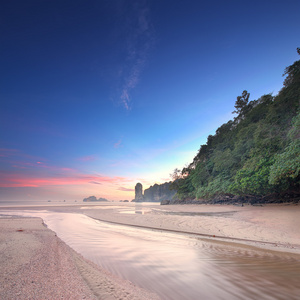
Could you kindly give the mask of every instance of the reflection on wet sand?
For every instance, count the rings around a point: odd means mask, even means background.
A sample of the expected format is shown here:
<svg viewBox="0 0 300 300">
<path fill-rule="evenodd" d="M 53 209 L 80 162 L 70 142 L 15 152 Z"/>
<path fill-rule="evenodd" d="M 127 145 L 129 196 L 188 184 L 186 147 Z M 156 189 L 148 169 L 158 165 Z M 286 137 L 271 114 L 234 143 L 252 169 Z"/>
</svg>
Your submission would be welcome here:
<svg viewBox="0 0 300 300">
<path fill-rule="evenodd" d="M 163 299 L 299 299 L 300 291 L 300 255 L 261 250 L 253 247 L 234 244 L 207 241 L 193 235 L 187 235 L 111 224 L 95 220 L 81 214 L 31 211 L 25 214 L 42 217 L 47 225 L 53 230 L 68 244 L 78 252 L 113 273 L 123 278 L 128 279 L 137 285 L 157 293 Z"/>
</svg>

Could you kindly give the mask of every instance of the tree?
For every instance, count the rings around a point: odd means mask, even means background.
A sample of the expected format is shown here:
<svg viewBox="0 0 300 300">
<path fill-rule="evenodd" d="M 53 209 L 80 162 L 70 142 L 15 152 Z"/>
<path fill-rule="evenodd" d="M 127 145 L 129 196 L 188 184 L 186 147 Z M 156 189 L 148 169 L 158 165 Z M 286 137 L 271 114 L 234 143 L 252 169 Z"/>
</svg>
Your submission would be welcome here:
<svg viewBox="0 0 300 300">
<path fill-rule="evenodd" d="M 181 178 L 182 177 L 181 172 L 182 171 L 177 168 L 176 167 L 171 175 L 170 173 L 170 176 L 172 179 L 174 181 Z"/>
<path fill-rule="evenodd" d="M 287 75 L 287 76 L 284 81 L 284 86 L 286 87 L 292 84 L 293 83 L 298 82 L 299 84 L 300 80 L 300 60 L 297 61 L 293 64 L 285 68 L 285 70 L 283 76 Z M 298 46 L 297 51 L 297 52 L 300 56 L 300 49 Z"/>
<path fill-rule="evenodd" d="M 233 112 L 233 113 L 237 113 L 239 115 L 235 118 L 238 120 L 242 119 L 246 113 L 249 99 L 250 95 L 251 94 L 246 91 L 248 90 L 244 90 L 241 96 L 238 96 L 234 106 L 236 110 L 234 111 Z"/>
</svg>

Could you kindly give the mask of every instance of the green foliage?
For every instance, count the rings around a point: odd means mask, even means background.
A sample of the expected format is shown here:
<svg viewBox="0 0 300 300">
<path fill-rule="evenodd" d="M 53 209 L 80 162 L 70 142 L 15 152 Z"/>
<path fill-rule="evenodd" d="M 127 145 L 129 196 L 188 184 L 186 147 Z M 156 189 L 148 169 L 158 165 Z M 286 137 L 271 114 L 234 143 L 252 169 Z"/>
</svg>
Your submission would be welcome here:
<svg viewBox="0 0 300 300">
<path fill-rule="evenodd" d="M 190 176 L 192 185 L 196 188 L 206 185 L 208 181 L 209 175 L 209 173 L 204 162 L 200 163 L 198 163 L 195 169 L 191 174 Z"/>
<path fill-rule="evenodd" d="M 230 184 L 230 180 L 226 179 L 225 180 L 223 176 L 219 176 L 212 178 L 212 180 L 205 186 L 199 186 L 196 190 L 196 197 L 197 199 L 202 198 L 210 198 L 218 194 L 224 194 L 228 192 L 228 187 Z"/>
<path fill-rule="evenodd" d="M 238 163 L 238 158 L 228 147 L 226 150 L 222 151 L 218 150 L 214 151 L 212 158 L 212 159 L 214 166 L 212 171 L 212 175 L 215 176 L 222 174 L 226 175 L 227 174 L 231 174 L 232 170 L 234 170 L 236 166 Z"/>
<path fill-rule="evenodd" d="M 283 153 L 277 154 L 275 158 L 275 162 L 270 171 L 269 182 L 271 184 L 284 184 L 284 186 L 288 186 L 288 183 L 293 181 L 299 184 L 300 178 L 299 179 L 300 171 L 300 140 L 295 140 L 288 145 Z"/>
<path fill-rule="evenodd" d="M 270 193 L 272 190 L 273 186 L 269 184 L 270 167 L 272 164 L 272 160 L 267 160 L 269 159 L 261 158 L 258 162 L 256 156 L 247 162 L 242 169 L 239 170 L 234 178 L 234 181 L 229 187 L 230 192 L 240 195 L 264 195 Z"/>
<path fill-rule="evenodd" d="M 293 118 L 292 122 L 292 126 L 288 133 L 288 138 L 292 140 L 296 139 L 294 140 L 300 139 L 300 113 L 298 113 L 298 115 Z"/>
<path fill-rule="evenodd" d="M 300 104 L 300 60 L 285 69 L 286 78 L 284 82 L 284 86 L 278 95 L 274 97 L 270 94 L 264 95 L 256 100 L 249 101 L 250 94 L 245 90 L 237 99 L 235 106 L 237 117 L 220 126 L 216 131 L 215 135 L 209 135 L 206 144 L 201 146 L 197 154 L 190 165 L 182 170 L 180 175 L 172 184 L 172 188 L 176 190 L 178 198 L 211 198 L 219 194 L 231 193 L 239 195 L 255 195 L 262 196 L 272 193 L 300 189 L 300 118 L 299 114 Z M 180 174 L 177 169 L 176 174 Z"/>
<path fill-rule="evenodd" d="M 179 199 L 190 198 L 194 198 L 194 192 L 195 188 L 194 187 L 191 183 L 191 178 L 189 177 L 185 178 L 181 178 L 176 180 L 172 182 L 170 186 L 170 190 L 175 190 L 177 191 L 176 195 Z"/>
<path fill-rule="evenodd" d="M 282 152 L 275 155 L 275 162 L 272 166 L 270 171 L 269 184 L 279 184 L 282 189 L 289 186 L 300 183 L 300 114 L 298 114 L 293 120 L 292 126 L 287 136 L 288 136 L 289 142 L 285 148 Z"/>
<path fill-rule="evenodd" d="M 260 155 L 261 154 L 268 157 L 278 152 L 283 147 L 286 140 L 286 136 L 284 131 L 278 125 L 274 124 L 270 125 L 270 124 L 264 122 L 260 122 L 257 127 L 254 133 L 253 137 L 254 145 L 253 150 L 256 154 Z"/>
<path fill-rule="evenodd" d="M 243 127 L 242 128 L 243 123 L 238 127 L 237 128 L 234 143 L 234 148 L 233 152 L 235 156 L 238 160 L 239 162 L 239 166 L 241 166 L 244 161 L 249 158 L 251 149 L 253 148 L 254 142 L 253 135 L 258 125 L 254 124 L 250 124 L 249 126 Z"/>
</svg>

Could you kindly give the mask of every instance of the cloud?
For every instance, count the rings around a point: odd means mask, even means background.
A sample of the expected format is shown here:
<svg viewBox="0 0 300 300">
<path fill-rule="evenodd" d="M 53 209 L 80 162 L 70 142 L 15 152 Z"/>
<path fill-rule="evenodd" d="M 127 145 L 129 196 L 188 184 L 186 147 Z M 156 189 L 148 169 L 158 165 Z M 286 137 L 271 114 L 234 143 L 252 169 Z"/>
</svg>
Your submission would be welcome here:
<svg viewBox="0 0 300 300">
<path fill-rule="evenodd" d="M 9 161 L 13 159 L 20 159 L 29 161 L 29 160 L 33 162 L 33 163 L 40 162 L 43 160 L 39 157 L 34 156 L 23 153 L 22 151 L 18 149 L 0 148 L 0 157 Z"/>
<path fill-rule="evenodd" d="M 148 59 L 149 53 L 154 44 L 154 32 L 152 23 L 150 18 L 149 9 L 145 1 L 133 1 L 130 6 L 126 3 L 127 7 L 126 14 L 127 18 L 124 22 L 124 30 L 126 30 L 126 57 L 123 65 L 119 73 L 123 76 L 122 81 L 122 86 L 120 94 L 121 103 L 122 103 L 126 110 L 130 110 L 130 101 L 131 103 L 130 95 L 131 91 L 136 87 L 140 79 L 142 70 L 143 70 Z"/>
<path fill-rule="evenodd" d="M 122 177 L 112 177 L 97 175 L 85 174 L 69 172 L 62 172 L 58 175 L 54 175 L 36 176 L 33 174 L 12 173 L 4 172 L 0 172 L 0 187 L 32 187 L 55 186 L 70 185 L 95 184 L 117 184 L 123 182 L 127 182 L 129 179 Z M 62 167 L 57 169 L 62 170 Z"/>
<path fill-rule="evenodd" d="M 121 177 L 112 177 L 100 175 L 82 173 L 76 169 L 68 168 L 70 167 L 48 165 L 43 159 L 25 154 L 18 150 L 14 149 L 8 149 L 0 148 L 0 160 L 3 166 L 5 166 L 0 173 L 0 187 L 34 187 L 51 186 L 55 185 L 59 186 L 68 185 L 93 184 L 115 184 L 129 181 L 125 178 Z M 88 156 L 81 158 L 84 161 L 90 161 L 95 158 L 92 156 Z"/>
<path fill-rule="evenodd" d="M 0 148 L 0 157 L 10 157 L 16 155 L 19 151 L 16 149 Z"/>
<path fill-rule="evenodd" d="M 153 180 L 151 180 L 151 181 L 144 178 L 137 178 L 137 182 L 141 182 L 143 185 L 144 186 L 149 186 L 153 185 Z"/>
<path fill-rule="evenodd" d="M 116 148 L 116 149 L 121 147 L 122 145 L 122 140 L 120 140 L 114 144 L 114 148 Z"/>
<path fill-rule="evenodd" d="M 110 196 L 113 190 L 117 193 L 133 192 L 129 189 L 125 190 L 127 188 L 116 190 L 122 186 L 132 186 L 131 178 L 119 176 L 108 176 L 98 173 L 89 173 L 83 172 L 77 169 L 70 168 L 67 166 L 60 166 L 52 165 L 44 159 L 28 155 L 19 150 L 11 149 L 0 149 L 0 162 L 3 166 L 0 170 L 0 185 L 1 193 L 0 198 L 3 198 L 2 190 L 9 191 L 10 195 L 17 195 L 25 189 L 29 189 L 34 194 L 38 194 L 42 191 L 47 191 L 47 195 L 54 193 L 67 192 L 75 195 L 76 190 L 79 194 L 83 191 L 97 190 L 101 189 L 101 192 Z M 85 161 L 93 160 L 93 156 L 88 156 L 81 158 Z"/>
<path fill-rule="evenodd" d="M 77 159 L 77 160 L 85 162 L 89 161 L 93 161 L 97 160 L 95 156 L 91 155 L 87 156 L 84 156 Z"/>
<path fill-rule="evenodd" d="M 166 178 L 161 178 L 160 182 L 167 182 L 172 181 L 171 177 L 164 177 Z"/>
<path fill-rule="evenodd" d="M 0 151 L 0 160 L 3 167 L 5 166 L 10 168 L 19 169 L 24 169 L 43 168 L 47 168 L 47 166 L 43 161 L 44 159 L 24 153 L 21 150 L 17 149 L 9 149 L 1 148 Z"/>
<path fill-rule="evenodd" d="M 131 189 L 123 187 L 119 187 L 118 190 L 122 191 L 131 192 L 136 191 L 133 189 Z"/>
</svg>

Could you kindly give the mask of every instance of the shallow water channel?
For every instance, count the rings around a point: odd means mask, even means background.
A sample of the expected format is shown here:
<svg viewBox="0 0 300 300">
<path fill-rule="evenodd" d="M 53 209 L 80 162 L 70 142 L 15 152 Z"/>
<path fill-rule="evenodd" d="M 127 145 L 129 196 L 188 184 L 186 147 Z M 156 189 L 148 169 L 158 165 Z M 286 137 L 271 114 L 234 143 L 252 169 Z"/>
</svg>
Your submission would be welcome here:
<svg viewBox="0 0 300 300">
<path fill-rule="evenodd" d="M 268 251 L 246 246 L 209 241 L 200 238 L 195 235 L 165 232 L 112 224 L 92 219 L 82 214 L 56 212 L 46 211 L 5 212 L 5 214 L 41 217 L 50 229 L 56 232 L 59 237 L 75 250 L 85 257 L 111 272 L 140 286 L 156 293 L 163 299 L 263 299 L 300 299 L 300 255 Z"/>
</svg>

